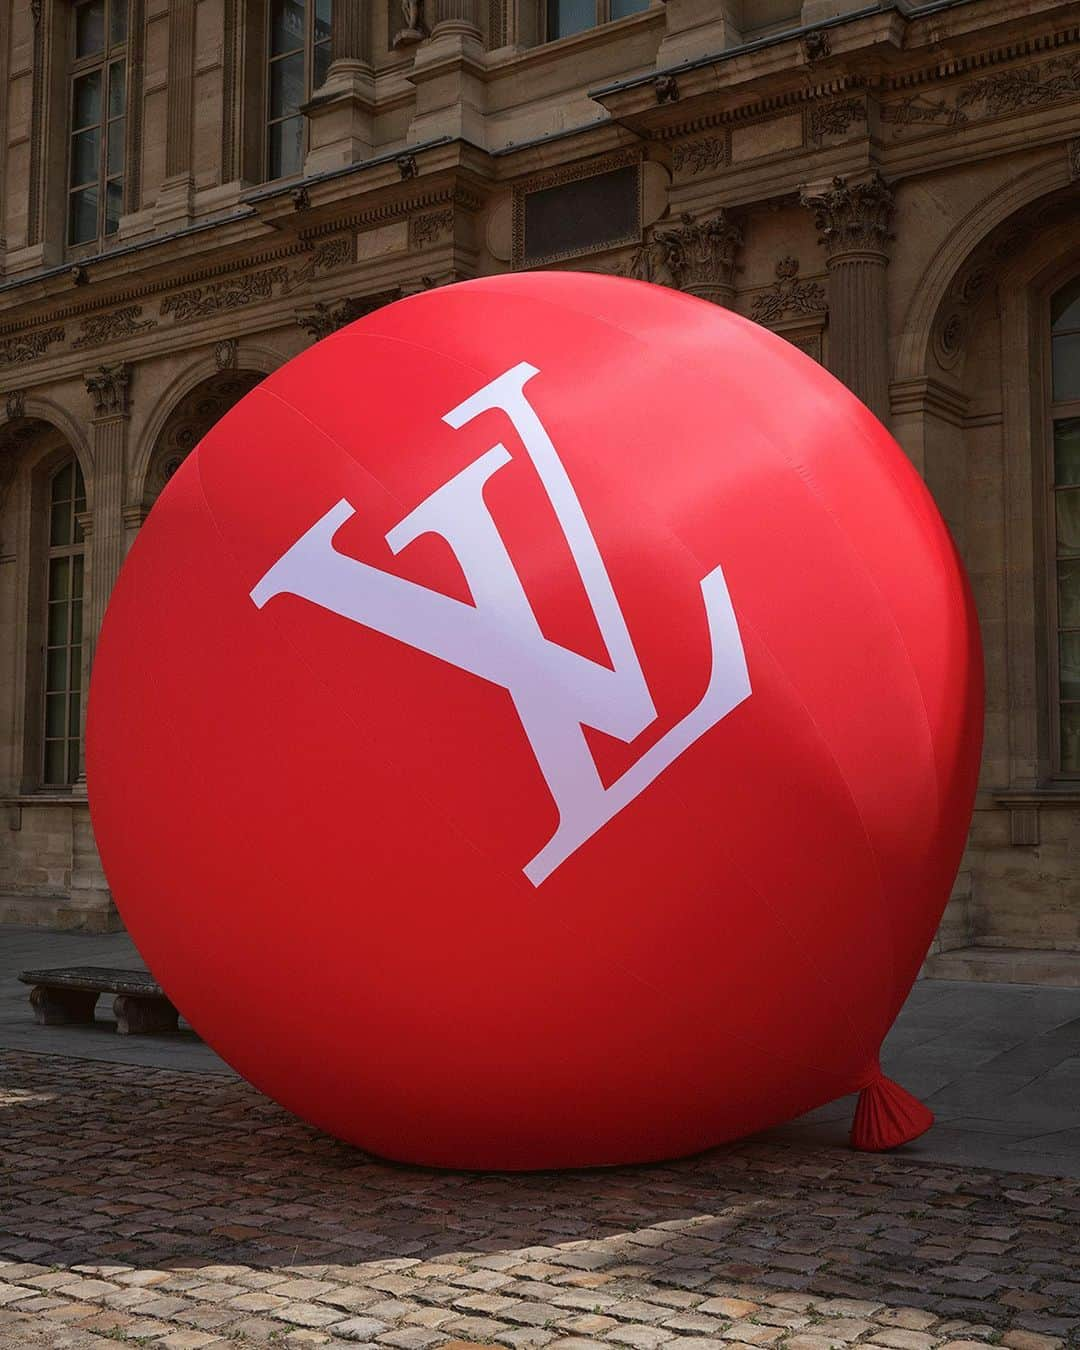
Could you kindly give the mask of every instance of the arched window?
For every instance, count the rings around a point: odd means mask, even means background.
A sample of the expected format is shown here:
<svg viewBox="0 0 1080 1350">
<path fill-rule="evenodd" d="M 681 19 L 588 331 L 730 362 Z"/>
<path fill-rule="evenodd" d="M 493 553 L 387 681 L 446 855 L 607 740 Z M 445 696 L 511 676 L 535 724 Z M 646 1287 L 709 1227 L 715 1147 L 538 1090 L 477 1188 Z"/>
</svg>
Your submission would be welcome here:
<svg viewBox="0 0 1080 1350">
<path fill-rule="evenodd" d="M 1052 296 L 1050 319 L 1051 365 L 1051 396 L 1050 421 L 1052 436 L 1054 567 L 1053 605 L 1056 634 L 1056 661 L 1051 663 L 1056 687 L 1052 701 L 1056 766 L 1062 774 L 1080 775 L 1080 276 Z"/>
<path fill-rule="evenodd" d="M 324 81 L 330 64 L 331 0 L 269 0 L 267 96 L 266 178 L 273 180 L 301 173 L 305 151 L 306 119 L 299 110 Z"/>
<path fill-rule="evenodd" d="M 49 484 L 49 501 L 44 664 L 43 786 L 54 787 L 71 785 L 79 778 L 82 687 L 82 614 L 84 575 L 84 538 L 78 516 L 86 507 L 83 473 L 76 459 L 72 455 L 54 471 Z"/>
</svg>

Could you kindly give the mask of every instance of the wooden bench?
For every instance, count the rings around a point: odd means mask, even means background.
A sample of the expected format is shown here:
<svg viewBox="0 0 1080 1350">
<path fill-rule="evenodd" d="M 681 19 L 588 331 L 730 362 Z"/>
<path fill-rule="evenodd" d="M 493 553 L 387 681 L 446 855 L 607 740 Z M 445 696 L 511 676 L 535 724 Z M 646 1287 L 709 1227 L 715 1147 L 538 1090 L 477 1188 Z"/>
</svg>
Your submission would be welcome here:
<svg viewBox="0 0 1080 1350">
<path fill-rule="evenodd" d="M 119 1035 L 175 1033 L 178 1029 L 178 1011 L 151 975 L 144 971 L 91 967 L 77 967 L 41 970 L 26 970 L 19 974 L 20 981 L 33 986 L 29 997 L 37 1022 L 42 1025 L 86 1024 L 95 1021 L 95 1007 L 100 993 L 114 993 L 113 1009 Z"/>
</svg>

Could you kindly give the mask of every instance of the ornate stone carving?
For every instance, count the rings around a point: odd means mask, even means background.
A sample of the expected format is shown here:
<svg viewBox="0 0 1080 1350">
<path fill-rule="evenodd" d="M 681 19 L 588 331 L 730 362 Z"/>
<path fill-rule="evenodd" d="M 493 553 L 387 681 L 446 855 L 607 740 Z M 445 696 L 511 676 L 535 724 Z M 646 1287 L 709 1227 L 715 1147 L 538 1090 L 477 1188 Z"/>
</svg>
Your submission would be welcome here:
<svg viewBox="0 0 1080 1350">
<path fill-rule="evenodd" d="M 78 286 L 87 284 L 89 280 L 89 274 L 87 268 L 80 264 L 75 264 L 70 269 L 69 275 L 73 285 Z"/>
<path fill-rule="evenodd" d="M 893 136 L 899 136 L 912 125 L 926 123 L 952 126 L 966 122 L 973 116 L 997 116 L 1024 111 L 1080 97 L 1080 54 L 1065 57 L 1057 57 L 1021 68 L 1001 71 L 975 80 L 963 87 L 951 98 L 932 99 L 922 95 L 913 95 L 894 103 L 885 103 L 881 109 L 882 122 L 894 124 Z"/>
<path fill-rule="evenodd" d="M 309 191 L 306 187 L 300 186 L 291 190 L 290 197 L 295 211 L 303 211 L 309 209 L 311 204 Z"/>
<path fill-rule="evenodd" d="M 422 41 L 426 35 L 426 29 L 423 0 L 401 0 L 400 6 L 402 27 L 396 33 L 393 39 L 393 47 L 407 47 Z"/>
<path fill-rule="evenodd" d="M 831 55 L 831 41 L 827 30 L 817 28 L 806 33 L 803 39 L 803 51 L 807 63 L 812 63 L 826 58 Z"/>
<path fill-rule="evenodd" d="M 752 305 L 751 316 L 755 321 L 764 324 L 776 323 L 789 315 L 823 314 L 827 307 L 825 292 L 816 281 L 799 281 L 799 261 L 791 256 L 781 259 L 775 266 L 776 279 L 768 289 L 757 296 Z"/>
<path fill-rule="evenodd" d="M 807 139 L 815 144 L 819 144 L 827 136 L 837 136 L 847 134 L 853 122 L 866 122 L 866 112 L 865 103 L 860 99 L 854 98 L 825 103 L 815 102 L 808 111 L 806 123 Z"/>
<path fill-rule="evenodd" d="M 894 207 L 894 194 L 876 169 L 869 180 L 853 184 L 843 177 L 835 177 L 830 187 L 822 193 L 802 196 L 804 205 L 815 212 L 815 222 L 828 259 L 847 252 L 872 251 L 884 253 L 892 236 L 890 230 Z"/>
<path fill-rule="evenodd" d="M 742 243 L 741 227 L 722 209 L 709 218 L 695 221 L 689 214 L 683 214 L 676 228 L 654 228 L 651 238 L 635 255 L 630 264 L 630 275 L 669 285 L 712 300 L 730 298 L 736 264 L 736 254 Z"/>
<path fill-rule="evenodd" d="M 103 365 L 97 371 L 86 374 L 84 379 L 87 390 L 93 402 L 95 417 L 110 417 L 126 415 L 129 410 L 129 397 L 131 366 L 127 363 L 121 363 L 110 366 Z"/>
<path fill-rule="evenodd" d="M 179 322 L 210 316 L 245 306 L 257 300 L 269 298 L 276 284 L 287 282 L 289 269 L 282 265 L 182 291 L 161 300 L 159 310 L 161 317 L 171 314 Z"/>
<path fill-rule="evenodd" d="M 317 272 L 330 270 L 350 261 L 353 255 L 353 240 L 351 235 L 340 235 L 324 241 L 311 249 L 303 263 L 286 277 L 282 285 L 282 295 L 289 295 L 299 287 L 310 282 Z"/>
<path fill-rule="evenodd" d="M 33 23 L 36 27 L 40 23 L 42 12 L 42 0 L 30 0 L 30 9 Z"/>
<path fill-rule="evenodd" d="M 416 159 L 414 155 L 410 153 L 406 153 L 397 157 L 395 161 L 398 169 L 400 178 L 404 181 L 412 179 L 416 177 L 418 172 L 418 167 Z"/>
<path fill-rule="evenodd" d="M 727 137 L 721 134 L 702 137 L 696 140 L 677 143 L 673 146 L 672 159 L 673 168 L 676 173 L 683 172 L 694 175 L 723 167 L 729 162 L 730 156 Z"/>
<path fill-rule="evenodd" d="M 671 75 L 658 75 L 654 81 L 654 90 L 657 103 L 662 104 L 678 102 L 680 95 L 679 87 L 676 78 Z"/>
<path fill-rule="evenodd" d="M 34 330 L 0 339 L 0 365 L 13 365 L 33 360 L 45 355 L 50 345 L 65 340 L 65 329 L 61 326 L 48 329 Z"/>
<path fill-rule="evenodd" d="M 418 249 L 436 241 L 443 235 L 450 232 L 453 226 L 454 216 L 452 208 L 448 207 L 412 217 L 409 222 L 409 246 L 414 249 Z"/>
<path fill-rule="evenodd" d="M 227 338 L 218 341 L 214 348 L 214 359 L 217 369 L 223 371 L 236 370 L 238 362 L 238 342 L 236 338 Z"/>
<path fill-rule="evenodd" d="M 152 318 L 141 319 L 142 304 L 133 304 L 102 315 L 90 316 L 80 322 L 82 332 L 71 344 L 73 349 L 82 349 L 103 345 L 108 342 L 135 335 L 156 326 L 157 320 Z"/>
<path fill-rule="evenodd" d="M 389 290 L 362 297 L 347 297 L 335 302 L 317 302 L 312 309 L 296 313 L 297 323 L 308 332 L 315 341 L 321 340 L 342 327 L 402 297 L 403 292 L 400 286 Z"/>
<path fill-rule="evenodd" d="M 11 390 L 5 395 L 5 417 L 10 421 L 21 419 L 25 414 L 25 394 L 23 390 Z"/>
<path fill-rule="evenodd" d="M 977 261 L 963 270 L 951 287 L 934 326 L 932 334 L 932 346 L 935 357 L 942 369 L 951 369 L 959 361 L 969 332 L 971 312 L 993 283 L 994 271 L 984 262 Z M 1012 237 L 1007 235 L 1006 242 Z"/>
</svg>

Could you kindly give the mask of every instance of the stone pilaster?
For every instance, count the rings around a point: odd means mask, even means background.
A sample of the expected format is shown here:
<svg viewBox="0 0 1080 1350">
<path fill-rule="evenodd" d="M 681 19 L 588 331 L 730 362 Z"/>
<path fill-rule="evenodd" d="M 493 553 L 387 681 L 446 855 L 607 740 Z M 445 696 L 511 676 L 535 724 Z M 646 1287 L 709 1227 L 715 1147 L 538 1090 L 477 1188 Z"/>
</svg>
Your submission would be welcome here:
<svg viewBox="0 0 1080 1350">
<path fill-rule="evenodd" d="M 814 212 L 829 271 L 829 364 L 832 372 L 856 394 L 878 418 L 887 419 L 889 373 L 886 272 L 894 206 L 893 192 L 876 171 L 868 180 L 856 184 L 839 177 L 821 191 L 807 190 L 802 202 Z"/>
<path fill-rule="evenodd" d="M 84 629 L 88 663 L 92 661 L 93 650 L 109 598 L 125 554 L 127 539 L 123 514 L 129 405 L 130 367 L 126 364 L 101 367 L 85 376 L 86 387 L 93 403 L 93 415 L 91 420 L 94 463 L 92 533 L 90 537 L 89 591 L 84 606 Z"/>
<path fill-rule="evenodd" d="M 305 161 L 305 173 L 309 175 L 346 166 L 369 156 L 373 146 L 374 74 L 371 62 L 370 6 L 366 0 L 335 0 L 331 36 L 331 64 L 325 81 L 305 107 L 309 130 L 309 149 Z"/>
<path fill-rule="evenodd" d="M 192 161 L 194 86 L 195 0 L 170 0 L 168 12 L 168 32 L 166 114 L 165 175 L 158 193 L 154 213 L 156 222 L 168 222 L 176 227 L 189 224 L 192 220 L 194 185 Z"/>
</svg>

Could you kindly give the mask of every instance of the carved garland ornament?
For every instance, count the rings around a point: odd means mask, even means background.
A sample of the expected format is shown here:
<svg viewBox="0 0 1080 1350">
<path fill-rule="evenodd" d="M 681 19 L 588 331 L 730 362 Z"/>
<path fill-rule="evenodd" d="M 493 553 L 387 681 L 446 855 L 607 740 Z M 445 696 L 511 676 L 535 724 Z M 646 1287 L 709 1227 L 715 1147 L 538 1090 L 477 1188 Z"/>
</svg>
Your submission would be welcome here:
<svg viewBox="0 0 1080 1350">
<path fill-rule="evenodd" d="M 897 102 L 884 104 L 881 109 L 881 121 L 893 124 L 895 138 L 914 124 L 936 124 L 948 127 L 967 122 L 974 115 L 993 117 L 1042 107 L 1080 96 L 1080 54 L 1066 57 L 1057 57 L 1025 67 L 982 77 L 961 88 L 954 98 L 933 99 L 923 95 L 913 95 Z"/>
<path fill-rule="evenodd" d="M 435 242 L 453 229 L 454 217 L 452 207 L 439 210 L 412 217 L 409 222 L 409 247 L 417 250 Z"/>
<path fill-rule="evenodd" d="M 854 122 L 865 122 L 867 114 L 864 102 L 860 99 L 850 99 L 824 103 L 816 103 L 808 110 L 806 126 L 808 140 L 819 145 L 826 136 L 838 136 L 846 134 Z"/>
<path fill-rule="evenodd" d="M 44 329 L 0 339 L 0 364 L 13 365 L 33 360 L 45 355 L 51 344 L 64 341 L 66 331 L 62 326 L 49 329 Z"/>
<path fill-rule="evenodd" d="M 695 175 L 724 167 L 731 159 L 726 135 L 714 135 L 675 144 L 672 154 L 672 164 L 675 172 Z"/>
<path fill-rule="evenodd" d="M 789 315 L 819 315 L 825 313 L 827 306 L 825 292 L 816 281 L 799 281 L 799 260 L 789 256 L 781 259 L 776 265 L 776 279 L 769 288 L 754 299 L 750 316 L 756 321 L 763 324 L 777 323 Z"/>
<path fill-rule="evenodd" d="M 92 316 L 81 321 L 82 334 L 71 343 L 72 349 L 81 349 L 103 345 L 108 342 L 132 336 L 156 326 L 157 319 L 141 319 L 142 305 L 134 304 L 100 315 Z"/>
</svg>

